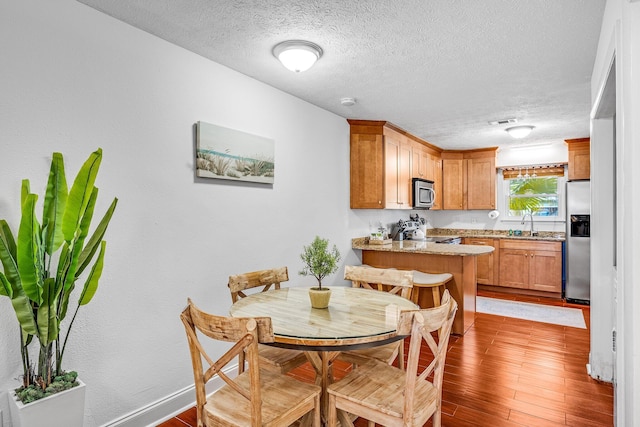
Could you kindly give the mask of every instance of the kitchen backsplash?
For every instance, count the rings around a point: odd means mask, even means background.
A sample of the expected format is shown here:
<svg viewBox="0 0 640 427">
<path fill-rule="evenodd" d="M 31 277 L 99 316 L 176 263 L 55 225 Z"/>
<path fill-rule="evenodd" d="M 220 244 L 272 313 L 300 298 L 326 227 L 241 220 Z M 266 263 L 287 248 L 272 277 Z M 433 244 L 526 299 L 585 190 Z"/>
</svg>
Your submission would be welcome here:
<svg viewBox="0 0 640 427">
<path fill-rule="evenodd" d="M 367 236 L 372 231 L 376 230 L 381 223 L 390 231 L 395 224 L 401 219 L 408 220 L 410 215 L 418 214 L 422 218 L 426 219 L 427 232 L 434 229 L 441 230 L 456 230 L 455 234 L 460 234 L 458 230 L 464 230 L 470 233 L 475 231 L 479 235 L 493 234 L 500 235 L 508 235 L 509 230 L 519 230 L 527 234 L 531 228 L 528 220 L 524 225 L 519 221 L 503 221 L 502 214 L 496 219 L 489 218 L 489 210 L 459 211 L 403 210 L 390 210 L 382 209 L 378 210 L 356 209 L 350 209 L 349 227 L 354 237 Z M 538 233 L 565 234 L 565 221 L 544 222 L 534 219 L 535 229 Z"/>
</svg>

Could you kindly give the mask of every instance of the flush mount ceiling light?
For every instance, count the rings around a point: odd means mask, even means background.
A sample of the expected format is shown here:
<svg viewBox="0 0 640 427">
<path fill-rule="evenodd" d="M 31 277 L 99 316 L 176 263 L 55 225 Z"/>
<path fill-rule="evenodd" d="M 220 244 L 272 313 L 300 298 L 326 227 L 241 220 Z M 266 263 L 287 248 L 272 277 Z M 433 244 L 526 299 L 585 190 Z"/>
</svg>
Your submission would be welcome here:
<svg viewBox="0 0 640 427">
<path fill-rule="evenodd" d="M 356 104 L 356 102 L 355 98 L 347 97 L 343 97 L 345 98 L 341 98 L 340 103 L 341 101 L 341 105 L 346 106 L 352 106 Z"/>
<path fill-rule="evenodd" d="M 518 126 L 512 127 L 505 129 L 513 138 L 520 139 L 525 137 L 530 134 L 534 127 L 535 126 L 523 125 L 522 126 Z"/>
<path fill-rule="evenodd" d="M 301 40 L 292 40 L 279 43 L 274 47 L 272 52 L 275 57 L 279 59 L 282 64 L 288 69 L 295 72 L 300 72 L 308 70 L 323 54 L 321 47 L 314 43 Z"/>
</svg>

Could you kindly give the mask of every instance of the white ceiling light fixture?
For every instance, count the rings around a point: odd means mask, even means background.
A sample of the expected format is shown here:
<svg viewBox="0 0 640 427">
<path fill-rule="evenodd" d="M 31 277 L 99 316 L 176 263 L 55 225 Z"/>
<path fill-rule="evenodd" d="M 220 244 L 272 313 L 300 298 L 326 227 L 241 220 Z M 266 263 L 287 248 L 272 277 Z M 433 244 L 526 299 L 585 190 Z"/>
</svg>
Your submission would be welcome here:
<svg viewBox="0 0 640 427">
<path fill-rule="evenodd" d="M 355 98 L 349 97 L 343 97 L 345 98 L 341 98 L 341 105 L 346 106 L 352 106 L 356 104 L 356 102 Z"/>
<path fill-rule="evenodd" d="M 529 135 L 534 128 L 534 126 L 526 125 L 521 125 L 523 126 L 518 126 L 512 127 L 505 129 L 513 138 L 520 139 L 525 137 Z"/>
<path fill-rule="evenodd" d="M 275 57 L 288 69 L 295 72 L 302 72 L 307 70 L 312 67 L 317 60 L 322 56 L 323 52 L 322 48 L 316 44 L 311 42 L 300 40 L 290 40 L 279 43 L 275 46 L 272 52 Z"/>
</svg>

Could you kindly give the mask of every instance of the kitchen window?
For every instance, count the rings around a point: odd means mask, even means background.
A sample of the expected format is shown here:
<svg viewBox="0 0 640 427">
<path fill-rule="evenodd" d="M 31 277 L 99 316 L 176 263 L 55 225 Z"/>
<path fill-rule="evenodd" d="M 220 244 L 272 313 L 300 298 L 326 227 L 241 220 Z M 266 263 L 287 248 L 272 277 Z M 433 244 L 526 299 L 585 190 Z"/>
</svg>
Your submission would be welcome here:
<svg viewBox="0 0 640 427">
<path fill-rule="evenodd" d="M 525 214 L 530 213 L 534 216 L 536 221 L 564 221 L 564 189 L 566 180 L 564 174 L 564 168 L 558 168 L 554 170 L 540 170 L 525 168 L 513 168 L 516 170 L 503 170 L 502 186 L 498 184 L 500 205 L 500 211 L 504 213 L 504 220 L 516 220 L 521 221 Z"/>
</svg>

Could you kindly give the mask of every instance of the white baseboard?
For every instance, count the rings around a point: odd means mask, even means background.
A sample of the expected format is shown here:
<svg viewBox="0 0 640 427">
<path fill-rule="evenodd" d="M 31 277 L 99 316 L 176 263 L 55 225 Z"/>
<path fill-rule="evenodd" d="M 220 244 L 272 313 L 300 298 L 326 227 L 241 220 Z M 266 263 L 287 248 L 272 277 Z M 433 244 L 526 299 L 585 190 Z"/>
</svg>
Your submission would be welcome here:
<svg viewBox="0 0 640 427">
<path fill-rule="evenodd" d="M 172 394 L 122 416 L 103 425 L 100 427 L 142 427 L 140 426 L 153 427 L 172 418 L 195 405 L 195 395 L 194 386 L 192 385 Z M 206 384 L 207 394 L 211 393 L 224 385 L 224 381 L 217 376 L 215 376 Z M 223 372 L 232 378 L 237 375 L 237 365 Z M 0 417 L 0 427 L 2 426 Z"/>
</svg>

